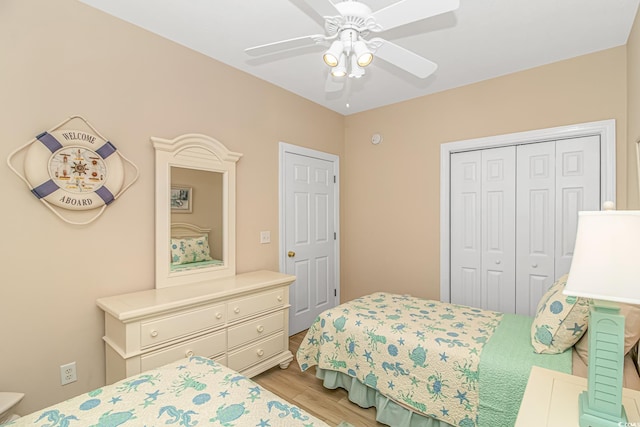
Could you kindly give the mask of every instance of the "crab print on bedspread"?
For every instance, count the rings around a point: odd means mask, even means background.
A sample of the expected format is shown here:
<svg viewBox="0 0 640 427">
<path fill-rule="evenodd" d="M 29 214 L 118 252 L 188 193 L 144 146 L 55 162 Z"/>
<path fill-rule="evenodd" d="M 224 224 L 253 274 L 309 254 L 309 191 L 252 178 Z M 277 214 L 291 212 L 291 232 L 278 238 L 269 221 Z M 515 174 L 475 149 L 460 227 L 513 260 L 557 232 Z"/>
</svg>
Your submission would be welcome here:
<svg viewBox="0 0 640 427">
<path fill-rule="evenodd" d="M 361 382 L 415 411 L 441 420 L 453 425 L 473 427 L 477 425 L 479 398 L 478 382 L 480 354 L 502 319 L 501 313 L 389 293 L 377 293 L 350 301 L 321 314 L 311 326 L 297 353 L 297 359 L 303 371 L 315 365 L 323 369 L 337 371 L 356 378 Z"/>
<path fill-rule="evenodd" d="M 246 426 L 269 427 L 301 426 L 308 427 L 328 427 L 326 424 L 276 396 L 249 379 L 209 359 L 195 356 L 126 379 L 112 385 L 101 388 L 24 417 L 2 426 L 77 427 L 155 426 L 172 425 L 187 427 L 201 426 L 224 427 L 242 427 Z"/>
</svg>

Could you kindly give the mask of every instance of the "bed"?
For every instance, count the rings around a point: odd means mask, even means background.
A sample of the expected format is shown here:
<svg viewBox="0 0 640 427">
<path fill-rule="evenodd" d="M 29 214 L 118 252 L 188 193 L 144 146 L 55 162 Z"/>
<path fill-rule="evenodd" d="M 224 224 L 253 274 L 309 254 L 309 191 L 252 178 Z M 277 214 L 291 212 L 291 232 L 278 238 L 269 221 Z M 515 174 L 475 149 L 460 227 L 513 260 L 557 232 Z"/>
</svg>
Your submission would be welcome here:
<svg viewBox="0 0 640 427">
<path fill-rule="evenodd" d="M 171 258 L 170 265 L 171 272 L 176 272 L 224 265 L 223 261 L 212 257 L 212 252 L 210 242 L 212 238 L 212 232 L 211 228 L 200 227 L 194 224 L 186 223 L 171 223 L 171 232 L 170 254 Z"/>
<path fill-rule="evenodd" d="M 551 354 L 533 352 L 532 337 L 543 341 L 547 334 L 531 317 L 502 313 L 407 296 L 380 292 L 342 304 L 321 314 L 310 327 L 297 352 L 297 359 L 303 372 L 316 365 L 316 374 L 327 388 L 345 388 L 349 393 L 349 399 L 363 407 L 377 407 L 377 421 L 396 427 L 436 426 L 493 427 L 514 425 L 531 367 L 535 365 L 572 374 L 573 359 L 578 359 L 574 350 Z M 635 388 L 640 382 L 635 366 L 631 362 L 630 377 L 635 378 Z M 565 331 L 577 339 L 571 328 L 561 328 Z M 543 304 L 542 311 L 553 304 Z"/>
<path fill-rule="evenodd" d="M 73 398 L 3 425 L 12 426 L 145 426 L 175 425 L 189 427 L 198 425 L 231 427 L 240 426 L 274 427 L 281 426 L 329 427 L 328 425 L 297 407 L 292 405 L 238 373 L 207 358 L 194 356 L 128 378 L 121 381 Z"/>
</svg>

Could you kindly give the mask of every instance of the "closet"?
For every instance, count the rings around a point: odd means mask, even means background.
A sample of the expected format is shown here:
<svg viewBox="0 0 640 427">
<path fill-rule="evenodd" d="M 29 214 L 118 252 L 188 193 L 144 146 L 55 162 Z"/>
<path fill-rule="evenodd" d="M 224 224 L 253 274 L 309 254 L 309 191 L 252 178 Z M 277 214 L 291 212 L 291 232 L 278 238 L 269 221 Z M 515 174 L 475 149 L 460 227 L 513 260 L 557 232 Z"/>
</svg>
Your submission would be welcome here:
<svg viewBox="0 0 640 427">
<path fill-rule="evenodd" d="M 556 279 L 569 271 L 576 232 L 578 210 L 599 210 L 601 205 L 601 136 L 592 135 L 558 140 L 456 152 L 450 155 L 449 217 L 450 231 L 450 302 L 510 313 L 534 315 L 540 298 Z"/>
</svg>

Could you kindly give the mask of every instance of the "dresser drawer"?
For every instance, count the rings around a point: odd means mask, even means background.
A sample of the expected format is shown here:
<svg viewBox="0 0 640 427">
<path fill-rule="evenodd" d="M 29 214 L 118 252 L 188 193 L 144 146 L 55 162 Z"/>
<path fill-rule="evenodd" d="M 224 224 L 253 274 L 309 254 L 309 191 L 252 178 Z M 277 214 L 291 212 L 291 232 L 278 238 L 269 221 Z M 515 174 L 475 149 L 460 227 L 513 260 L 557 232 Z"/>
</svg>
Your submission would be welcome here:
<svg viewBox="0 0 640 427">
<path fill-rule="evenodd" d="M 225 304 L 204 308 L 161 318 L 156 320 L 141 322 L 141 335 L 140 339 L 142 348 L 153 346 L 182 336 L 220 325 L 225 324 Z"/>
<path fill-rule="evenodd" d="M 270 334 L 283 329 L 284 325 L 284 315 L 282 311 L 253 320 L 247 322 L 237 326 L 229 327 L 228 344 L 229 348 L 233 348 L 252 341 L 259 338 L 268 336 Z"/>
<path fill-rule="evenodd" d="M 284 333 L 280 333 L 251 345 L 238 351 L 229 353 L 228 356 L 228 367 L 237 371 L 240 371 L 285 350 L 284 345 Z"/>
<path fill-rule="evenodd" d="M 230 322 L 239 319 L 264 311 L 283 306 L 284 296 L 284 290 L 283 288 L 272 291 L 258 294 L 248 297 L 228 302 L 228 318 Z"/>
<path fill-rule="evenodd" d="M 225 331 L 220 331 L 179 344 L 172 346 L 141 356 L 141 371 L 153 369 L 178 360 L 195 355 L 211 358 L 218 356 L 226 350 Z"/>
</svg>

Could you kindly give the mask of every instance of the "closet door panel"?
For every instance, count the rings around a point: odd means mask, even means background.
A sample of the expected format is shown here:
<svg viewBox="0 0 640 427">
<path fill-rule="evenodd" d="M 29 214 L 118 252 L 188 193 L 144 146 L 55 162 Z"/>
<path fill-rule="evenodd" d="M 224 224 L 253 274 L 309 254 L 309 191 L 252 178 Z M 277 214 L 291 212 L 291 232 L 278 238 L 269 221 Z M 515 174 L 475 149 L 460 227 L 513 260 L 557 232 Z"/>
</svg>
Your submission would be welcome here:
<svg viewBox="0 0 640 427">
<path fill-rule="evenodd" d="M 558 207 L 556 211 L 556 240 L 555 275 L 556 279 L 569 272 L 574 247 L 577 228 L 578 212 L 582 210 L 591 211 L 600 210 L 602 202 L 600 198 L 600 136 L 583 137 L 556 141 L 556 179 L 557 183 L 556 198 Z"/>
<path fill-rule="evenodd" d="M 556 186 L 555 141 L 517 146 L 517 237 L 516 314 L 534 315 L 540 299 L 553 282 L 555 266 L 555 190 Z"/>
<path fill-rule="evenodd" d="M 541 142 L 451 154 L 451 204 L 450 208 L 451 240 L 451 302 L 526 315 L 535 315 L 538 303 L 545 292 L 558 278 L 569 271 L 576 236 L 578 212 L 584 210 L 599 210 L 603 201 L 600 195 L 600 136 L 590 136 L 555 141 Z"/>
<path fill-rule="evenodd" d="M 482 306 L 481 289 L 481 185 L 481 151 L 462 152 L 451 155 L 451 175 L 450 179 L 451 187 L 451 219 L 451 240 L 450 244 L 451 256 L 451 303 L 467 305 L 478 307 Z"/>
<path fill-rule="evenodd" d="M 515 274 L 515 159 L 516 147 L 510 147 L 482 150 L 482 279 L 482 308 L 511 313 L 515 313 L 515 290 L 514 286 Z"/>
</svg>

